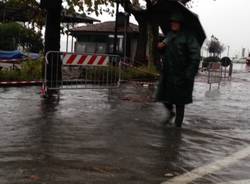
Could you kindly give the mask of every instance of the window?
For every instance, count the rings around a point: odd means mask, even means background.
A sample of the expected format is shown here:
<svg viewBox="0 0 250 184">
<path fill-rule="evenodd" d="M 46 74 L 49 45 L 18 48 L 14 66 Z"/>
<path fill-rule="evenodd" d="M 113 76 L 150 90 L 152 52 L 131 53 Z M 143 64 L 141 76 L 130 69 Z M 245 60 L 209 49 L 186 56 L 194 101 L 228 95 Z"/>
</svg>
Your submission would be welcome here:
<svg viewBox="0 0 250 184">
<path fill-rule="evenodd" d="M 106 43 L 102 43 L 88 42 L 76 42 L 76 47 L 75 51 L 79 53 L 106 53 L 106 49 L 107 45 Z"/>
<path fill-rule="evenodd" d="M 104 43 L 97 43 L 96 46 L 96 53 L 105 53 L 106 51 L 106 45 L 108 44 Z"/>
<path fill-rule="evenodd" d="M 86 52 L 86 43 L 78 42 L 76 42 L 75 47 L 75 52 L 79 53 L 83 53 Z"/>
<path fill-rule="evenodd" d="M 96 43 L 92 42 L 87 42 L 86 45 L 86 52 L 89 53 L 94 53 L 96 49 Z"/>
<path fill-rule="evenodd" d="M 125 36 L 121 35 L 117 35 L 117 42 L 116 49 L 118 53 L 123 53 L 123 37 Z M 109 53 L 113 53 L 114 41 L 114 35 L 109 35 Z"/>
</svg>

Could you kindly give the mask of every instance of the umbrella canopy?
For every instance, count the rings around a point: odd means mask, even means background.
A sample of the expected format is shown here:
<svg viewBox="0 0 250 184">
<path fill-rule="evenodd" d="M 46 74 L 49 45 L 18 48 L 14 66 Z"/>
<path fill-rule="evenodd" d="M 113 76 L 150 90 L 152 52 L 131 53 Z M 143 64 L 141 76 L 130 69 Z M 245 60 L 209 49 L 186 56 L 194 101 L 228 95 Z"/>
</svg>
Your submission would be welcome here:
<svg viewBox="0 0 250 184">
<path fill-rule="evenodd" d="M 181 3 L 177 1 L 171 1 L 161 0 L 150 9 L 148 13 L 149 13 L 151 19 L 158 22 L 164 34 L 168 34 L 166 33 L 170 31 L 170 23 L 169 19 L 172 14 L 180 13 L 183 17 L 183 27 L 194 34 L 194 35 L 197 39 L 201 47 L 206 37 L 206 35 L 204 30 L 199 19 L 198 15 L 194 13 L 187 8 Z"/>
</svg>

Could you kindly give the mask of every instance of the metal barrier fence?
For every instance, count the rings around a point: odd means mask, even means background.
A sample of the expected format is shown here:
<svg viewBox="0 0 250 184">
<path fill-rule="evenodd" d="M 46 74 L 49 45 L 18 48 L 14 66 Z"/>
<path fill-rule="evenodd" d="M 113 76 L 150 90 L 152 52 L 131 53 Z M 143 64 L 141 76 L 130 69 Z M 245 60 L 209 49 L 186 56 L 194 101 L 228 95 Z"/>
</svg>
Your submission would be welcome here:
<svg viewBox="0 0 250 184">
<path fill-rule="evenodd" d="M 222 68 L 221 63 L 210 63 L 208 66 L 208 84 L 210 84 L 210 88 L 211 90 L 211 85 L 215 83 L 219 84 L 218 85 L 218 89 L 220 86 L 220 84 L 222 80 Z"/>
<path fill-rule="evenodd" d="M 119 86 L 121 77 L 121 66 L 120 57 L 115 55 L 93 54 L 81 54 L 61 52 L 54 51 L 50 51 L 46 54 L 45 61 L 45 76 L 41 94 L 42 93 L 46 93 L 48 89 L 49 90 L 72 89 L 88 89 L 111 88 L 115 88 Z"/>
<path fill-rule="evenodd" d="M 231 63 L 230 65 L 225 67 L 224 65 L 222 68 L 222 78 L 226 79 L 231 80 L 232 75 L 233 71 L 233 64 Z"/>
</svg>

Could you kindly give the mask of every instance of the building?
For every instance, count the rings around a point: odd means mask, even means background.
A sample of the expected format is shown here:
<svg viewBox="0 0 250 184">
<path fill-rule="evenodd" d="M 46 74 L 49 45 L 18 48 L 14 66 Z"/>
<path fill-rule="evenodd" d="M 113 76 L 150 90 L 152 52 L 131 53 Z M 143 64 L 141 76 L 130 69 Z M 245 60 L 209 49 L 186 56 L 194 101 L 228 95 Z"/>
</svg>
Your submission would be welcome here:
<svg viewBox="0 0 250 184">
<path fill-rule="evenodd" d="M 80 53 L 96 53 L 109 54 L 113 54 L 114 43 L 115 33 L 115 21 L 110 21 L 94 24 L 89 24 L 85 26 L 77 27 L 70 30 L 70 34 L 76 38 L 75 47 L 75 52 Z M 124 21 L 118 21 L 117 28 L 117 42 L 116 46 L 117 54 L 123 56 L 125 55 L 130 58 L 134 58 L 137 44 L 137 38 L 139 34 L 139 30 L 137 25 L 131 23 L 127 23 Z"/>
</svg>

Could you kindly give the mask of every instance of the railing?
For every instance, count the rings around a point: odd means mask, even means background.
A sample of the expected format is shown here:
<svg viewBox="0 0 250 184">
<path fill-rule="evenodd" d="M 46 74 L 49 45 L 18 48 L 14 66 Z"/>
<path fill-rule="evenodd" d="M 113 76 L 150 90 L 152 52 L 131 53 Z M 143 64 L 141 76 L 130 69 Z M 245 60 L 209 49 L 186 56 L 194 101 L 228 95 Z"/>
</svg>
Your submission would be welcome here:
<svg viewBox="0 0 250 184">
<path fill-rule="evenodd" d="M 121 66 L 120 57 L 115 55 L 95 54 L 83 54 L 60 52 L 54 51 L 50 51 L 46 54 L 45 61 L 45 73 L 42 91 L 43 94 L 46 94 L 48 90 L 76 89 L 94 89 L 115 88 L 119 86 L 121 78 Z"/>
<path fill-rule="evenodd" d="M 207 66 L 208 74 L 208 84 L 210 85 L 210 89 L 211 89 L 211 85 L 215 83 L 219 84 L 218 85 L 218 89 L 220 86 L 220 84 L 222 80 L 222 68 L 221 63 L 217 63 L 213 62 L 215 63 L 209 63 L 208 68 Z"/>
</svg>

